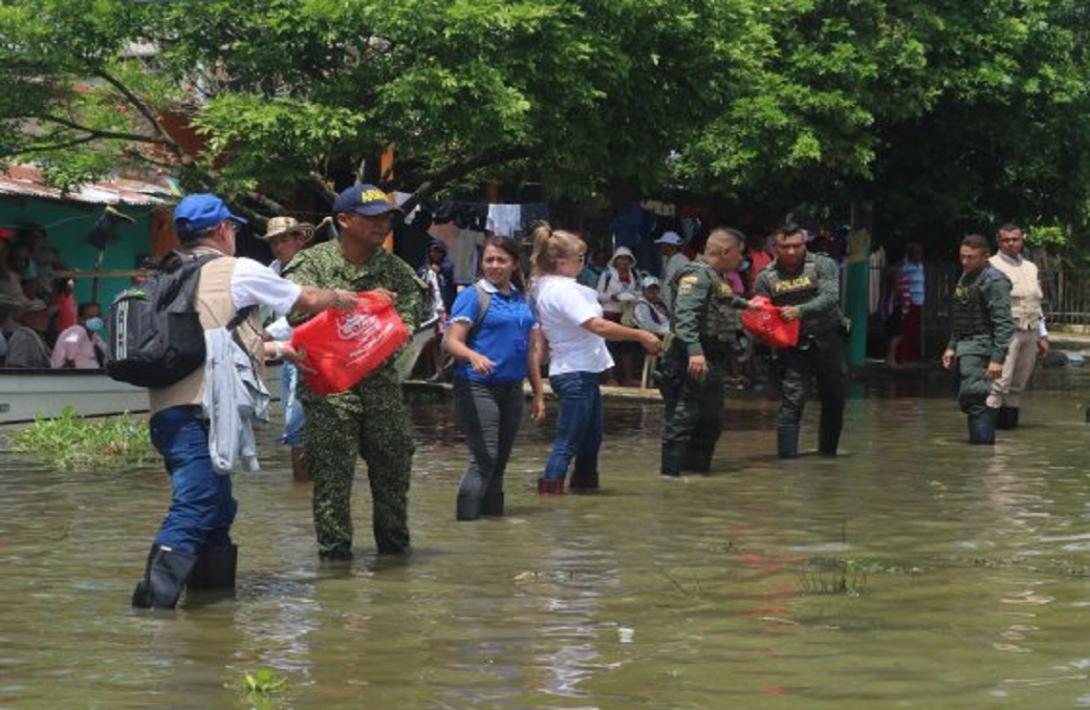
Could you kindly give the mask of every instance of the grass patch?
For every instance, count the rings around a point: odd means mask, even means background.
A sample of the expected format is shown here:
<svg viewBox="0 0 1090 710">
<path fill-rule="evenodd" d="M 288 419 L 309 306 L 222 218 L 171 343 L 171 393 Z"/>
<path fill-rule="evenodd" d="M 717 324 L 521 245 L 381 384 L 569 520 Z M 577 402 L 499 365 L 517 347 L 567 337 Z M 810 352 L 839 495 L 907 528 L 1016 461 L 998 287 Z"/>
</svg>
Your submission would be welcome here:
<svg viewBox="0 0 1090 710">
<path fill-rule="evenodd" d="M 241 681 L 241 691 L 245 702 L 259 710 L 269 710 L 280 706 L 279 699 L 275 697 L 284 691 L 287 686 L 287 680 L 270 668 L 260 668 L 251 673 L 243 673 Z"/>
<path fill-rule="evenodd" d="M 11 448 L 14 452 L 31 456 L 61 471 L 92 470 L 122 466 L 139 466 L 153 459 L 154 450 L 150 443 L 147 421 L 127 415 L 100 419 L 88 419 L 78 414 L 74 407 L 66 406 L 59 418 L 40 419 L 11 437 Z"/>
</svg>

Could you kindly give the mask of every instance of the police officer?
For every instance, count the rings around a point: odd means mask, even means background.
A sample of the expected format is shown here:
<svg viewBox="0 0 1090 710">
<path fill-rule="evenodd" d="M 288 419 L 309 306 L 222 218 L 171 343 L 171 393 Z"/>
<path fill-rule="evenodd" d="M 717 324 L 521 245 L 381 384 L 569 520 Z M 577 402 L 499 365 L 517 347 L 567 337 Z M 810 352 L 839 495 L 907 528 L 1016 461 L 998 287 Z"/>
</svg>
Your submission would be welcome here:
<svg viewBox="0 0 1090 710">
<path fill-rule="evenodd" d="M 777 422 L 777 451 L 780 458 L 797 458 L 799 430 L 808 382 L 812 375 L 816 378 L 821 404 L 818 452 L 823 455 L 835 457 L 841 432 L 846 394 L 847 370 L 843 349 L 843 318 L 839 308 L 839 272 L 836 263 L 825 255 L 808 253 L 802 228 L 788 223 L 774 235 L 775 260 L 762 270 L 755 282 L 755 293 L 766 296 L 774 305 L 780 306 L 784 320 L 800 320 L 800 334 L 798 346 L 774 352 L 776 370 L 780 379 L 781 401 Z"/>
<path fill-rule="evenodd" d="M 969 439 L 971 444 L 994 444 L 998 409 L 987 404 L 993 381 L 1001 377 L 1013 333 L 1010 296 L 1012 283 L 1004 274 L 989 264 L 989 244 L 983 236 L 971 233 L 962 240 L 958 256 L 963 270 L 954 292 L 951 310 L 951 338 L 942 358 L 942 365 L 949 370 L 957 364 L 960 383 L 958 398 L 960 407 L 968 416 Z"/>
<path fill-rule="evenodd" d="M 396 554 L 409 552 L 410 540 L 407 516 L 407 500 L 414 447 L 411 425 L 392 357 L 385 364 L 346 392 L 321 397 L 302 385 L 298 393 L 305 411 L 304 440 L 305 457 L 313 482 L 313 513 L 320 558 L 344 561 L 352 557 L 353 528 L 350 511 L 350 498 L 357 454 L 366 460 L 373 505 L 372 526 L 379 554 Z M 333 213 L 341 238 L 301 251 L 284 269 L 285 277 L 299 284 L 360 291 L 385 289 L 395 294 L 394 307 L 411 333 L 416 327 L 424 286 L 407 263 L 386 251 L 382 245 L 391 227 L 391 218 L 399 210 L 381 189 L 365 184 L 346 189 L 334 200 Z"/>
<path fill-rule="evenodd" d="M 671 326 L 672 342 L 664 356 L 659 387 L 666 405 L 661 457 L 661 475 L 678 477 L 683 470 L 704 473 L 710 472 L 712 455 L 721 431 L 724 393 L 724 361 L 733 352 L 740 324 L 739 313 L 732 307 L 733 293 L 723 276 L 740 265 L 744 238 L 737 230 L 718 228 L 709 235 L 703 255 L 678 269 L 671 285 L 673 318 Z"/>
</svg>

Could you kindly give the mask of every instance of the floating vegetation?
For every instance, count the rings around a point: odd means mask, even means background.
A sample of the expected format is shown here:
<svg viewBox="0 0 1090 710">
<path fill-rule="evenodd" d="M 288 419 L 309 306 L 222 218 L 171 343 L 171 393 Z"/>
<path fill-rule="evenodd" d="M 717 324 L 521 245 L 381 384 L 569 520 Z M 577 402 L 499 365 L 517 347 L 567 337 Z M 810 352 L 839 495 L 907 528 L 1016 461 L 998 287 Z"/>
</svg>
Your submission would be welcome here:
<svg viewBox="0 0 1090 710">
<path fill-rule="evenodd" d="M 11 437 L 11 449 L 16 453 L 30 455 L 59 470 L 93 470 L 123 466 L 139 466 L 152 459 L 154 451 L 150 443 L 147 421 L 126 415 L 111 418 L 89 419 L 78 414 L 74 407 L 66 406 L 59 418 L 40 419 Z"/>
<path fill-rule="evenodd" d="M 272 708 L 278 706 L 275 696 L 283 692 L 287 686 L 287 679 L 280 675 L 270 668 L 261 668 L 251 673 L 243 673 L 241 688 L 246 701 L 256 708 Z"/>
<path fill-rule="evenodd" d="M 799 573 L 799 585 L 802 592 L 807 594 L 859 596 L 865 590 L 867 581 L 867 571 L 864 566 L 855 561 L 836 558 L 813 558 L 807 567 Z"/>
</svg>

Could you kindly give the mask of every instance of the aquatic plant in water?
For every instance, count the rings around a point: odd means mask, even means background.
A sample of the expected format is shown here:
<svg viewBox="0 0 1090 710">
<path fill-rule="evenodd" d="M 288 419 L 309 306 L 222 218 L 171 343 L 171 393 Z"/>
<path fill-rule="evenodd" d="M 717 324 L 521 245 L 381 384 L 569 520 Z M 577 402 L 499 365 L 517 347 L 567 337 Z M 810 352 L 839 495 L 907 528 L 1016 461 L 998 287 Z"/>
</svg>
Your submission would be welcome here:
<svg viewBox="0 0 1090 710">
<path fill-rule="evenodd" d="M 276 707 L 274 696 L 284 691 L 287 685 L 287 680 L 269 668 L 261 668 L 251 673 L 243 673 L 242 680 L 242 692 L 246 699 L 253 707 L 262 709 Z"/>
<path fill-rule="evenodd" d="M 127 414 L 116 417 L 93 419 L 83 417 L 71 406 L 66 406 L 60 417 L 50 419 L 42 418 L 10 437 L 11 450 L 17 453 L 30 455 L 59 470 L 66 471 L 78 469 L 91 470 L 121 466 L 138 466 L 152 459 L 153 451 L 150 442 L 147 422 Z"/>
</svg>

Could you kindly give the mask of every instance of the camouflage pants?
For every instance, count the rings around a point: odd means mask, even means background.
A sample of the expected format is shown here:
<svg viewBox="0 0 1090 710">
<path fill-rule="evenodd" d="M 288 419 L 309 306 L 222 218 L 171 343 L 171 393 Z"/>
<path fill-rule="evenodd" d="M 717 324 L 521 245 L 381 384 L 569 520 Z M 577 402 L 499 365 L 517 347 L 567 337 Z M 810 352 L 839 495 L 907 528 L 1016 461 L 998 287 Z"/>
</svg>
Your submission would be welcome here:
<svg viewBox="0 0 1090 710">
<path fill-rule="evenodd" d="M 357 453 L 366 461 L 373 503 L 373 530 L 379 553 L 399 553 L 408 551 L 410 544 L 407 516 L 407 502 L 414 445 L 411 436 L 411 424 L 397 379 L 378 373 L 346 393 L 318 398 L 308 393 L 303 399 L 306 418 L 304 433 L 306 463 L 313 481 L 313 516 L 320 554 L 351 550 L 353 530 L 350 508 L 351 492 Z"/>
<path fill-rule="evenodd" d="M 959 381 L 958 403 L 963 412 L 971 416 L 977 416 L 985 413 L 986 399 L 991 390 L 991 382 L 987 376 L 987 369 L 991 358 L 987 355 L 961 354 L 957 358 Z"/>
</svg>

